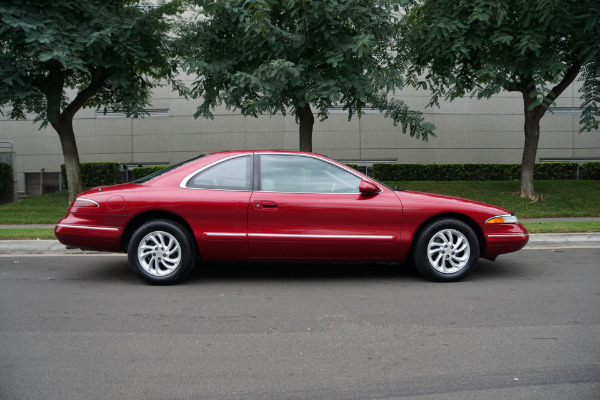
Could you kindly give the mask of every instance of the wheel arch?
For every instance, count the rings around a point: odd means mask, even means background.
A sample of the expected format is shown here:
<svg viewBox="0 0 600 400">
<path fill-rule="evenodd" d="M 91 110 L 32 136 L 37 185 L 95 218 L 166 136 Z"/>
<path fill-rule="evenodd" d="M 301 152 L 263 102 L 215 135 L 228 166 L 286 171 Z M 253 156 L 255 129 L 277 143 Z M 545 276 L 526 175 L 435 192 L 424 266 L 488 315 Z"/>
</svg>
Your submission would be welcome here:
<svg viewBox="0 0 600 400">
<path fill-rule="evenodd" d="M 134 217 L 128 224 L 125 229 L 121 239 L 121 245 L 124 250 L 127 251 L 130 239 L 138 228 L 147 222 L 155 220 L 169 220 L 179 224 L 189 233 L 190 237 L 193 241 L 196 251 L 199 252 L 196 240 L 191 226 L 182 218 L 178 215 L 172 212 L 155 210 L 157 211 L 151 211 L 145 212 Z"/>
<path fill-rule="evenodd" d="M 424 229 L 431 224 L 437 221 L 447 219 L 455 219 L 465 223 L 473 230 L 479 242 L 479 257 L 482 257 L 485 252 L 486 243 L 484 235 L 481 229 L 473 219 L 464 214 L 448 212 L 435 215 L 422 222 L 418 229 L 415 232 L 412 239 L 408 257 L 411 257 L 413 252 L 416 240 Z"/>
</svg>

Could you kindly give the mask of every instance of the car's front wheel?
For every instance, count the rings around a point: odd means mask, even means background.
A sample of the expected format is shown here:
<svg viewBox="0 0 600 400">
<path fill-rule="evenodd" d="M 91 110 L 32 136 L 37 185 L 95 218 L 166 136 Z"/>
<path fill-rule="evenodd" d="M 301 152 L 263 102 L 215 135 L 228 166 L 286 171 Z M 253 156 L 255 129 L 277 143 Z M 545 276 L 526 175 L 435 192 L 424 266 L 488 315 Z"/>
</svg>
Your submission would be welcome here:
<svg viewBox="0 0 600 400">
<path fill-rule="evenodd" d="M 150 284 L 161 285 L 175 284 L 186 278 L 195 264 L 196 254 L 195 247 L 189 233 L 178 223 L 167 220 L 154 220 L 144 224 L 137 229 L 132 236 L 128 246 L 128 257 L 132 268 L 139 277 Z"/>
<path fill-rule="evenodd" d="M 439 281 L 457 281 L 466 277 L 474 268 L 479 257 L 479 241 L 476 234 L 470 226 L 462 221 L 455 219 L 441 219 L 431 223 L 422 230 L 415 239 L 415 243 L 413 251 L 413 261 L 415 266 L 422 275 L 432 280 Z"/>
</svg>

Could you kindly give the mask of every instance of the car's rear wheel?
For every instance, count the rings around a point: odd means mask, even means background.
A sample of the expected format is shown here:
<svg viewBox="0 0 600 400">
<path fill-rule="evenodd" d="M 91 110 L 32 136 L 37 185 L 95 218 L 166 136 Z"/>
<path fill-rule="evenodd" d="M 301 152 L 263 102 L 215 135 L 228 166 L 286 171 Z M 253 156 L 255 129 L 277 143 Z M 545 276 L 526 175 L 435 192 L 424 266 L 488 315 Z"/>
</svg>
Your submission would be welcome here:
<svg viewBox="0 0 600 400">
<path fill-rule="evenodd" d="M 132 268 L 139 277 L 150 284 L 161 285 L 166 285 L 178 283 L 188 275 L 194 266 L 196 258 L 196 253 L 191 236 L 184 227 L 177 223 L 169 220 L 154 220 L 144 224 L 137 229 L 132 236 L 128 246 L 128 257 Z"/>
<path fill-rule="evenodd" d="M 424 277 L 437 281 L 457 281 L 463 279 L 474 269 L 479 257 L 479 241 L 476 234 L 470 226 L 462 221 L 455 219 L 441 219 L 431 223 L 422 230 L 415 239 L 415 245 L 413 251 L 413 257 L 414 265 Z"/>
</svg>

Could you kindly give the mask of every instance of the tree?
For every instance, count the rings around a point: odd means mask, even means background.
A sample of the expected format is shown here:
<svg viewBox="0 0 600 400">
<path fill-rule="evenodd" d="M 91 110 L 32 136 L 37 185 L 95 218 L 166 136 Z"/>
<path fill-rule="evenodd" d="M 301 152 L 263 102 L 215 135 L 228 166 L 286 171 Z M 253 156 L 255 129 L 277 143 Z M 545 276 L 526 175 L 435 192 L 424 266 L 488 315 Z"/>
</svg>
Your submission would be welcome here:
<svg viewBox="0 0 600 400">
<path fill-rule="evenodd" d="M 367 107 L 376 107 L 403 127 L 403 132 L 426 140 L 433 132 L 433 126 L 423 121 L 422 114 L 412 111 L 401 101 L 387 98 L 400 80 L 396 59 L 390 47 L 397 31 L 398 2 L 370 0 L 363 1 L 279 0 L 200 0 L 195 2 L 201 9 L 202 17 L 184 27 L 180 33 L 180 51 L 184 56 L 184 70 L 199 77 L 191 89 L 194 97 L 203 99 L 195 115 L 213 118 L 211 108 L 224 103 L 228 109 L 239 109 L 244 116 L 256 116 L 263 113 L 291 112 L 299 123 L 300 150 L 312 151 L 312 135 L 314 122 L 313 107 L 322 121 L 327 117 L 329 108 L 341 105 L 351 118 Z"/>
<path fill-rule="evenodd" d="M 412 64 L 408 71 L 408 82 L 433 91 L 431 105 L 437 104 L 440 96 L 450 100 L 469 94 L 482 98 L 488 98 L 503 90 L 522 93 L 525 120 L 524 127 L 525 141 L 521 167 L 520 196 L 537 199 L 533 186 L 534 168 L 540 132 L 540 121 L 557 97 L 581 74 L 583 81 L 583 98 L 582 130 L 598 129 L 598 106 L 600 98 L 600 20 L 597 0 L 479 0 L 465 1 L 445 0 L 425 0 L 411 10 L 405 18 L 398 50 L 400 54 Z"/>
<path fill-rule="evenodd" d="M 165 78 L 169 80 L 174 76 L 175 67 L 172 63 L 166 33 L 171 26 L 163 17 L 178 11 L 179 2 L 172 2 L 160 7 L 142 6 L 138 1 L 116 0 L 39 0 L 35 1 L 5 0 L 0 4 L 0 81 L 0 106 L 9 106 L 8 117 L 23 120 L 28 112 L 37 115 L 36 121 L 42 121 L 40 129 L 50 124 L 57 132 L 61 142 L 67 174 L 70 201 L 83 190 L 77 146 L 72 121 L 77 111 L 84 107 L 91 107 L 118 110 L 135 117 L 141 114 L 158 79 Z"/>
</svg>

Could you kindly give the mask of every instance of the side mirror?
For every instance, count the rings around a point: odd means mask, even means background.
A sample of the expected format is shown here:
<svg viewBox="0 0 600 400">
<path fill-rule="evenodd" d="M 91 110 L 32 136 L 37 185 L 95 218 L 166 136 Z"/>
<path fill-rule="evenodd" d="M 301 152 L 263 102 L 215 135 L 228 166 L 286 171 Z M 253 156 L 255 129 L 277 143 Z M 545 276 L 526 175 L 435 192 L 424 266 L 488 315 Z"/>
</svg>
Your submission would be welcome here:
<svg viewBox="0 0 600 400">
<path fill-rule="evenodd" d="M 371 195 L 379 193 L 382 191 L 379 187 L 368 181 L 364 180 L 362 180 L 359 186 L 359 192 L 362 194 L 367 195 Z"/>
</svg>

